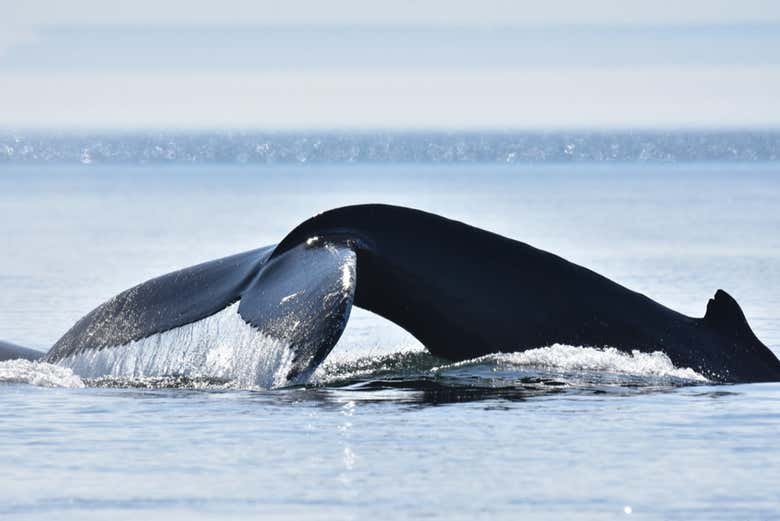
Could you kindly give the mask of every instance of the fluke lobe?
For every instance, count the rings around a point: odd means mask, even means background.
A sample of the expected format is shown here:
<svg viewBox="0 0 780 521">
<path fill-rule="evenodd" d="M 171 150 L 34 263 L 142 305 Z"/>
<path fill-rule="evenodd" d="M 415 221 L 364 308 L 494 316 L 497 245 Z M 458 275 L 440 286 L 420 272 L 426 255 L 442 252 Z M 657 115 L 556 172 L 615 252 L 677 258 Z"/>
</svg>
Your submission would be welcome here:
<svg viewBox="0 0 780 521">
<path fill-rule="evenodd" d="M 736 301 L 721 289 L 708 302 L 704 318 L 688 317 L 578 265 L 524 243 L 439 216 L 408 208 L 376 204 L 344 207 L 322 213 L 298 225 L 279 244 L 212 261 L 155 278 L 119 294 L 80 319 L 42 359 L 56 363 L 83 352 L 113 348 L 207 318 L 239 301 L 238 313 L 245 322 L 292 349 L 295 355 L 288 378 L 293 381 L 306 379 L 326 357 L 344 330 L 353 304 L 379 314 L 410 332 L 434 355 L 458 361 L 496 352 L 521 351 L 557 343 L 666 353 L 676 366 L 692 368 L 715 382 L 780 381 L 780 360 L 755 337 Z M 16 357 L 0 343 L 0 359 Z"/>
</svg>

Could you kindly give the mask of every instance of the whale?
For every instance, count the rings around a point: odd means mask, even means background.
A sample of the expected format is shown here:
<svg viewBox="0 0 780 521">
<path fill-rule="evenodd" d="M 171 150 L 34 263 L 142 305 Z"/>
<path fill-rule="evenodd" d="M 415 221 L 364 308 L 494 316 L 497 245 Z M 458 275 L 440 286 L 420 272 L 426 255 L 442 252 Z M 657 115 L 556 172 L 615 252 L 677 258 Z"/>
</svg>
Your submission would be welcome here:
<svg viewBox="0 0 780 521">
<path fill-rule="evenodd" d="M 287 347 L 292 354 L 285 381 L 291 383 L 305 382 L 333 349 L 345 328 L 353 305 L 370 311 L 400 326 L 420 341 L 432 355 L 456 362 L 495 353 L 523 351 L 558 344 L 599 348 L 614 348 L 624 352 L 664 352 L 676 366 L 690 368 L 714 382 L 729 383 L 780 381 L 780 360 L 754 335 L 739 304 L 721 288 L 708 300 L 703 317 L 686 316 L 591 270 L 520 241 L 421 210 L 382 204 L 364 204 L 331 209 L 302 222 L 275 244 L 189 267 L 146 281 L 115 296 L 81 318 L 44 354 L 7 343 L 0 343 L 0 359 L 24 358 L 64 364 L 76 357 L 119 349 L 131 349 L 145 339 L 204 321 L 227 310 L 249 328 Z"/>
<path fill-rule="evenodd" d="M 43 357 L 45 353 L 32 349 L 27 348 L 8 342 L 0 340 L 0 362 L 5 361 L 19 359 L 23 359 L 32 361 L 37 360 Z"/>
</svg>

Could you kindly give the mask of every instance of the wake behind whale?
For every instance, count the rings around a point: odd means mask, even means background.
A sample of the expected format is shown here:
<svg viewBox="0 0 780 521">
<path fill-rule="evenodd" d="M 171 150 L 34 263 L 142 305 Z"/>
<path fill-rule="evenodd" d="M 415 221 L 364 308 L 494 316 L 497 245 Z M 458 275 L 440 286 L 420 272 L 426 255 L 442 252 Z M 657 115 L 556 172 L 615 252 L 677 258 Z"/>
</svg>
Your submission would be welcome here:
<svg viewBox="0 0 780 521">
<path fill-rule="evenodd" d="M 742 382 L 780 380 L 780 362 L 751 332 L 737 303 L 720 289 L 710 301 L 704 318 L 687 317 L 577 265 L 522 243 L 425 212 L 386 205 L 364 205 L 336 209 L 319 215 L 298 226 L 277 245 L 235 255 L 168 274 L 131 288 L 93 310 L 73 326 L 40 360 L 70 369 L 84 378 L 135 378 L 158 377 L 210 378 L 233 382 L 240 387 L 276 387 L 311 381 L 345 329 L 353 305 L 368 309 L 408 330 L 434 357 L 455 362 L 513 352 L 528 365 L 589 372 L 594 367 L 572 364 L 566 369 L 565 346 L 583 346 L 574 359 L 611 359 L 596 370 L 608 371 L 628 360 L 669 364 L 660 374 L 688 381 Z M 0 359 L 37 359 L 38 354 L 10 344 L 0 344 Z M 488 360 L 494 369 L 500 358 Z"/>
<path fill-rule="evenodd" d="M 431 355 L 419 347 L 401 347 L 389 353 L 370 354 L 338 349 L 316 371 L 302 389 L 359 391 L 368 399 L 398 399 L 408 401 L 406 394 L 434 389 L 450 396 L 449 401 L 469 401 L 481 398 L 512 398 L 563 392 L 611 394 L 636 393 L 685 385 L 711 383 L 689 368 L 678 368 L 662 353 L 624 353 L 612 348 L 603 349 L 558 345 L 548 347 L 513 353 L 498 353 L 460 362 L 450 362 Z M 73 369 L 58 364 L 20 359 L 0 362 L 0 384 L 29 384 L 44 387 L 82 388 L 87 387 L 199 390 L 248 390 L 259 391 L 291 386 L 284 379 L 286 365 L 270 351 L 265 362 L 237 372 L 210 372 L 208 367 L 192 367 L 190 358 L 177 363 L 167 352 L 162 366 L 146 366 L 145 371 L 121 371 L 133 355 L 124 360 L 119 356 L 115 360 L 118 365 L 100 376 L 93 376 L 106 360 L 101 361 L 93 367 L 83 366 Z M 176 346 L 160 344 L 160 349 L 176 351 Z M 388 388 L 396 392 L 392 397 L 381 397 Z"/>
</svg>

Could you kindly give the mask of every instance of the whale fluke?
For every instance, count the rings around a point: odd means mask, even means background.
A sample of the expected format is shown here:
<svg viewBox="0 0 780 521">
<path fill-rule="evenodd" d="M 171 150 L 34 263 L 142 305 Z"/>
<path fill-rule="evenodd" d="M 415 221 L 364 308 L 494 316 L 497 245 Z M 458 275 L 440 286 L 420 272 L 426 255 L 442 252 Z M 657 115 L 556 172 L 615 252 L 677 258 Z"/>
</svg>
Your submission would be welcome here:
<svg viewBox="0 0 780 521">
<path fill-rule="evenodd" d="M 356 262 L 355 253 L 349 248 L 328 243 L 315 237 L 311 237 L 293 249 L 273 258 L 260 270 L 255 280 L 242 292 L 239 313 L 244 320 L 265 334 L 282 341 L 294 351 L 292 366 L 287 375 L 288 381 L 304 379 L 321 363 L 337 342 L 346 326 L 354 299 Z"/>
<path fill-rule="evenodd" d="M 327 355 L 338 340 L 347 322 L 354 297 L 355 255 L 352 250 L 311 238 L 288 253 L 269 260 L 273 247 L 263 248 L 201 264 L 156 278 L 123 292 L 97 308 L 80 320 L 59 340 L 45 357 L 46 361 L 55 363 L 80 353 L 117 347 L 202 320 L 221 311 L 239 300 L 238 314 L 249 324 L 293 351 L 294 356 L 287 380 L 305 379 Z"/>
<path fill-rule="evenodd" d="M 220 311 L 239 299 L 242 291 L 253 279 L 272 251 L 271 246 L 204 263 L 155 278 L 124 291 L 93 310 L 81 319 L 56 342 L 45 358 L 50 362 L 55 362 L 67 356 L 77 354 L 84 351 L 97 350 L 121 345 L 197 321 Z"/>
</svg>

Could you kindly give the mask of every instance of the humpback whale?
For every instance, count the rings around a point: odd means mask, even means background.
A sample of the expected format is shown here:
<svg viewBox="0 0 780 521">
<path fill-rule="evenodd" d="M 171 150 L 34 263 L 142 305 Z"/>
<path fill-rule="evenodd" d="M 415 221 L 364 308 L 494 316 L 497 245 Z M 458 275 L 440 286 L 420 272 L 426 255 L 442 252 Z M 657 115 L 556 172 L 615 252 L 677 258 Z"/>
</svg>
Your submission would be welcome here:
<svg viewBox="0 0 780 521">
<path fill-rule="evenodd" d="M 30 349 L 0 340 L 0 361 L 3 361 L 17 359 L 36 360 L 42 357 L 45 354 L 36 350 Z"/>
<path fill-rule="evenodd" d="M 683 315 L 586 268 L 522 242 L 423 211 L 390 205 L 372 204 L 338 208 L 316 215 L 297 226 L 277 244 L 208 262 L 160 276 L 125 291 L 85 315 L 40 359 L 52 363 L 64 363 L 76 356 L 117 348 L 203 320 L 229 308 L 253 329 L 289 347 L 293 354 L 286 381 L 305 381 L 334 347 L 345 327 L 353 304 L 393 321 L 416 337 L 432 354 L 455 362 L 497 352 L 520 351 L 557 344 L 593 347 L 612 347 L 627 352 L 664 352 L 676 366 L 689 367 L 713 381 L 726 383 L 780 381 L 780 361 L 754 334 L 737 302 L 721 289 L 708 301 L 703 318 Z M 38 358 L 36 352 L 0 342 L 0 358 Z"/>
</svg>

